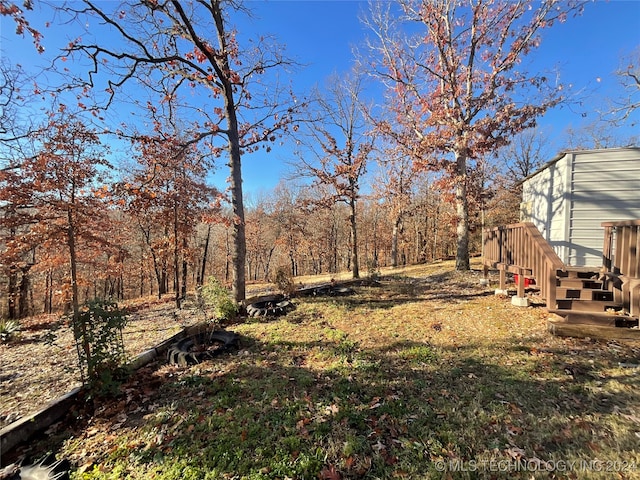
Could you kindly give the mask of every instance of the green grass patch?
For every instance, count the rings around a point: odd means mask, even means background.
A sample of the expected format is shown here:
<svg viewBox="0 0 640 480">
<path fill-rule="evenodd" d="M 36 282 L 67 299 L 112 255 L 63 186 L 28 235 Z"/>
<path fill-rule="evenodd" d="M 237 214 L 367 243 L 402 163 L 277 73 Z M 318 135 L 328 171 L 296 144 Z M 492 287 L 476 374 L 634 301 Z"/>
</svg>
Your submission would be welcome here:
<svg viewBox="0 0 640 480">
<path fill-rule="evenodd" d="M 260 479 L 613 478 L 597 471 L 598 464 L 618 468 L 621 478 L 638 478 L 640 422 L 639 369 L 619 368 L 619 362 L 640 358 L 640 345 L 552 337 L 545 332 L 544 316 L 538 309 L 519 309 L 487 292 L 468 274 L 448 273 L 440 268 L 431 278 L 415 271 L 382 281 L 382 286 L 359 288 L 355 297 L 297 299 L 297 311 L 278 319 L 229 327 L 242 336 L 242 350 L 189 368 L 155 366 L 160 385 L 150 390 L 142 376 L 125 385 L 120 403 L 97 411 L 90 423 L 59 447 L 58 455 L 72 460 L 72 479 Z"/>
</svg>

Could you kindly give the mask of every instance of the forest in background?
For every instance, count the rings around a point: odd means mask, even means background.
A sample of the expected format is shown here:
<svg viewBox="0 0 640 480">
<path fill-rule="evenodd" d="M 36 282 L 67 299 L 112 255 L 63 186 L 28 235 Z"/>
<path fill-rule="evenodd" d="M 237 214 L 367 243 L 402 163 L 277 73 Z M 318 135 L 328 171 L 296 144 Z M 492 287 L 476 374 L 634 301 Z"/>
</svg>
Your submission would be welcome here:
<svg viewBox="0 0 640 480">
<path fill-rule="evenodd" d="M 12 319 L 42 312 L 78 311 L 78 304 L 93 298 L 124 300 L 150 295 L 174 295 L 177 305 L 210 275 L 231 286 L 237 299 L 244 298 L 244 281 L 272 281 L 278 269 L 292 276 L 350 270 L 355 276 L 374 273 L 381 267 L 456 257 L 458 269 L 468 268 L 468 255 L 480 253 L 481 227 L 518 221 L 519 182 L 556 154 L 545 149 L 545 132 L 535 129 L 536 119 L 551 107 L 572 102 L 548 84 L 544 73 L 518 71 L 519 60 L 537 47 L 537 31 L 580 11 L 581 2 L 568 2 L 560 12 L 552 2 L 542 2 L 537 17 L 528 13 L 527 4 L 492 2 L 471 11 L 456 2 L 428 5 L 407 1 L 397 2 L 403 16 L 393 17 L 391 9 L 373 9 L 366 22 L 380 41 L 370 45 L 368 68 L 330 79 L 328 88 L 311 92 L 303 99 L 255 79 L 269 70 L 293 66 L 275 45 L 259 42 L 257 48 L 243 49 L 237 32 L 226 23 L 238 4 L 216 1 L 204 10 L 209 19 L 184 8 L 189 2 L 141 2 L 154 14 L 146 18 L 125 1 L 128 11 L 107 11 L 86 2 L 58 8 L 58 13 L 80 23 L 89 14 L 121 33 L 128 44 L 102 43 L 100 38 L 72 41 L 56 59 L 64 84 L 32 83 L 16 65 L 2 61 L 2 164 L 0 168 L 2 314 Z M 296 144 L 291 179 L 284 179 L 273 191 L 243 199 L 240 157 L 269 148 L 279 141 Z M 634 140 L 612 136 L 611 130 L 637 109 L 637 61 L 615 74 L 632 95 L 591 129 L 567 134 L 567 148 L 620 146 Z M 106 126 L 105 115 L 132 78 L 147 86 L 153 100 L 134 101 L 149 123 Z M 11 2 L 1 0 L 0 13 L 14 20 L 19 34 L 30 34 L 37 50 L 43 49 L 41 34 L 28 23 L 31 2 L 24 2 L 24 11 Z M 396 23 L 421 18 L 430 41 L 410 49 Z M 51 105 L 41 123 L 26 121 L 22 112 L 35 97 L 48 100 Z M 377 79 L 386 94 L 382 105 L 370 106 L 363 88 L 363 76 Z M 223 159 L 231 169 L 227 190 L 211 185 L 208 174 Z M 87 78 L 65 67 L 75 57 L 95 62 Z M 186 104 L 181 89 L 192 94 L 200 87 L 207 93 L 207 106 Z M 450 30 L 435 28 L 431 18 L 451 18 Z M 485 33 L 466 39 L 465 20 Z M 126 153 L 110 151 L 114 137 L 128 145 Z M 105 74 L 104 91 L 97 92 L 98 72 Z M 196 112 L 204 117 L 190 122 Z"/>
<path fill-rule="evenodd" d="M 211 207 L 217 193 L 198 182 L 185 182 L 185 176 L 157 171 L 154 186 L 146 185 L 143 191 L 126 182 L 94 187 L 89 180 L 74 200 L 74 206 L 82 213 L 76 239 L 80 302 L 96 298 L 125 300 L 143 296 L 171 294 L 183 297 L 210 275 L 229 285 L 231 273 L 231 235 L 228 212 L 221 206 Z M 246 213 L 247 257 L 247 279 L 251 282 L 271 282 L 279 269 L 292 276 L 339 272 L 352 269 L 348 206 L 340 203 L 328 206 L 317 206 L 325 196 L 320 189 L 283 181 L 275 190 L 249 201 Z M 51 200 L 39 198 L 40 205 L 14 211 L 13 226 L 3 232 L 3 261 L 12 265 L 2 276 L 3 313 L 11 318 L 69 310 L 71 299 L 67 237 L 68 223 L 58 199 L 64 192 L 39 192 L 28 194 L 29 201 L 46 193 L 51 195 Z M 394 263 L 401 265 L 426 262 L 456 256 L 455 212 L 449 195 L 424 176 L 404 202 L 402 219 L 398 221 L 397 206 L 380 195 L 371 194 L 359 202 L 359 247 L 362 271 L 368 275 Z M 517 220 L 518 197 L 508 188 L 492 194 L 485 206 L 486 224 L 497 224 Z M 480 253 L 480 226 L 482 219 L 482 200 L 479 196 L 473 204 L 473 253 Z M 23 195 L 27 195 L 25 185 L 19 185 Z M 43 173 L 54 170 L 42 168 Z"/>
</svg>

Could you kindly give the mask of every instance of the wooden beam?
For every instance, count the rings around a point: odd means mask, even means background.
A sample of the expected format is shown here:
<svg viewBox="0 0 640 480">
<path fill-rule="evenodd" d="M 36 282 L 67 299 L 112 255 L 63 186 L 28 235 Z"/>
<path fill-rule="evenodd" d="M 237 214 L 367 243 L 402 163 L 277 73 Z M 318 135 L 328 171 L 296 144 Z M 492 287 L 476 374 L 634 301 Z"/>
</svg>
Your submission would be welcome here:
<svg viewBox="0 0 640 480">
<path fill-rule="evenodd" d="M 635 219 L 637 220 L 614 221 L 603 222 L 602 221 L 601 226 L 606 227 L 627 226 L 640 226 L 640 219 Z"/>
<path fill-rule="evenodd" d="M 592 325 L 573 323 L 568 323 L 563 319 L 559 320 L 556 318 L 549 318 L 547 321 L 547 329 L 552 335 L 571 337 L 584 338 L 588 337 L 609 340 L 629 340 L 640 341 L 640 329 L 635 329 Z"/>
</svg>

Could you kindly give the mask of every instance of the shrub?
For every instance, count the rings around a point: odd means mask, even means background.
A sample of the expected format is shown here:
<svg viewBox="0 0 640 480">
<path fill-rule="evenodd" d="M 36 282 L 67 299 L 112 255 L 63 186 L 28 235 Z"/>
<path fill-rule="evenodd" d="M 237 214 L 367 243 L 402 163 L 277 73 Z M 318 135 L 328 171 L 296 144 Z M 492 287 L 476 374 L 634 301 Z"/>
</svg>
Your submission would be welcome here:
<svg viewBox="0 0 640 480">
<path fill-rule="evenodd" d="M 211 276 L 207 281 L 200 289 L 199 293 L 202 301 L 202 305 L 206 312 L 208 307 L 213 308 L 215 320 L 220 321 L 225 321 L 230 320 L 238 314 L 238 306 L 232 297 L 231 292 L 220 283 L 215 277 Z"/>
<path fill-rule="evenodd" d="M 100 395 L 107 395 L 117 393 L 121 381 L 125 379 L 127 372 L 125 365 L 126 361 L 122 331 L 127 321 L 126 311 L 118 307 L 117 303 L 104 300 L 95 300 L 84 304 L 75 318 L 72 314 L 71 319 L 83 382 L 88 386 L 92 393 Z"/>
<path fill-rule="evenodd" d="M 366 261 L 367 269 L 367 277 L 372 280 L 375 280 L 380 278 L 380 269 L 378 263 L 375 259 L 370 259 Z"/>
<path fill-rule="evenodd" d="M 295 290 L 295 285 L 292 277 L 290 272 L 288 268 L 281 266 L 277 268 L 274 278 L 274 282 L 277 287 L 283 294 L 287 295 L 291 295 Z"/>
</svg>

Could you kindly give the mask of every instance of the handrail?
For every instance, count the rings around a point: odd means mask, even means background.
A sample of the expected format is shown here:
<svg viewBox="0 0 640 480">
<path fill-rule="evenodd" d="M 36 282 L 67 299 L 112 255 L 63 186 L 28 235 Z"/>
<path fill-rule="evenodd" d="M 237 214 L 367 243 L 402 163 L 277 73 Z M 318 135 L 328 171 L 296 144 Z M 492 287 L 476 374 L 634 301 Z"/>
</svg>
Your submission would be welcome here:
<svg viewBox="0 0 640 480">
<path fill-rule="evenodd" d="M 640 220 L 604 222 L 600 225 L 604 227 L 603 264 L 604 275 L 619 277 L 622 282 L 620 287 L 614 293 L 614 299 L 622 303 L 623 309 L 633 316 L 640 316 Z"/>
<path fill-rule="evenodd" d="M 555 252 L 532 223 L 526 222 L 503 226 L 484 230 L 484 265 L 491 268 L 498 268 L 501 272 L 501 288 L 503 288 L 502 281 L 505 270 L 523 275 L 526 271 L 534 276 L 539 287 L 541 296 L 546 300 L 548 308 L 552 309 L 556 308 L 556 298 L 557 272 L 565 269 L 565 265 Z M 523 294 L 524 284 L 521 280 L 518 290 L 518 297 Z"/>
<path fill-rule="evenodd" d="M 626 220 L 628 221 L 610 222 L 604 222 L 600 225 L 605 228 L 605 235 L 603 251 L 603 266 L 607 272 L 635 277 L 640 277 L 640 240 L 639 236 L 640 226 L 640 220 Z"/>
</svg>

